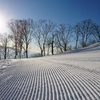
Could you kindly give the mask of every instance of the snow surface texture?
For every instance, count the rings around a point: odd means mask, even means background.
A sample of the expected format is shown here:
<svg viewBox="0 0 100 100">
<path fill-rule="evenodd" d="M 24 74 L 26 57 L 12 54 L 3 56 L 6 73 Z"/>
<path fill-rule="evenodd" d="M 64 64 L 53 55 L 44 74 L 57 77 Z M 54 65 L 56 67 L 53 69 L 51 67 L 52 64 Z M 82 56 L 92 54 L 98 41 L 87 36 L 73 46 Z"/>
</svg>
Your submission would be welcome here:
<svg viewBox="0 0 100 100">
<path fill-rule="evenodd" d="M 61 54 L 47 57 L 36 58 L 17 60 L 4 60 L 0 61 L 0 100 L 100 100 L 100 47 L 98 43 L 83 49 L 75 50 Z"/>
</svg>

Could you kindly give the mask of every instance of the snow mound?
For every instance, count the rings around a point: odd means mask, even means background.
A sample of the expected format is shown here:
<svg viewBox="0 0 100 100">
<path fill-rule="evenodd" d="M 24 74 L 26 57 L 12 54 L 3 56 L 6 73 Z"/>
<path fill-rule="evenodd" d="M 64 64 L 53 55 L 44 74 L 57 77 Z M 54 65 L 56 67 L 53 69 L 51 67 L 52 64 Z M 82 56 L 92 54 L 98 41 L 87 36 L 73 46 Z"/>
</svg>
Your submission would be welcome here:
<svg viewBox="0 0 100 100">
<path fill-rule="evenodd" d="M 93 44 L 89 46 L 84 48 L 80 48 L 76 50 L 69 51 L 62 54 L 66 54 L 67 52 L 67 54 L 70 53 L 83 53 L 87 52 L 85 53 L 90 52 L 99 52 L 100 50 L 100 43 L 97 43 Z"/>
</svg>

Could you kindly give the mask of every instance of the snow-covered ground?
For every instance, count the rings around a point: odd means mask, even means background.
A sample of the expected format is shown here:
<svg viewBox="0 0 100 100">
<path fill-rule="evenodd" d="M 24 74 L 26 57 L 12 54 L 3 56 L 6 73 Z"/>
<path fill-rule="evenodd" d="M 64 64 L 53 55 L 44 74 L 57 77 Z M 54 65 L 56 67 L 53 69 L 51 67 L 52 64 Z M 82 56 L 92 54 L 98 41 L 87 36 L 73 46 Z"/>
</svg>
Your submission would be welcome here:
<svg viewBox="0 0 100 100">
<path fill-rule="evenodd" d="M 57 55 L 45 57 L 29 59 L 15 60 L 1 60 L 0 63 L 0 100 L 100 100 L 100 47 L 98 43 L 95 44 L 90 46 L 83 49 L 74 50 L 72 51 Z"/>
</svg>

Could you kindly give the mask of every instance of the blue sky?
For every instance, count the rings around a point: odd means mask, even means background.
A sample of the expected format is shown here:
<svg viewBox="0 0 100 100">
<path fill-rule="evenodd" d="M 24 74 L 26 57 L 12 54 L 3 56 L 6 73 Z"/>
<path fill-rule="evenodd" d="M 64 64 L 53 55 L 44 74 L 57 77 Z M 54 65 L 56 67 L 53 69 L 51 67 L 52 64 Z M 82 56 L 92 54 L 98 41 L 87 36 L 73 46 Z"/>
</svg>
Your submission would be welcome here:
<svg viewBox="0 0 100 100">
<path fill-rule="evenodd" d="M 100 0 L 0 0 L 0 15 L 1 17 L 5 17 L 6 21 L 7 20 L 14 18 L 12 19 L 26 19 L 31 18 L 35 21 L 39 20 L 40 19 L 44 19 L 51 20 L 56 23 L 58 24 L 63 23 L 75 25 L 78 22 L 82 21 L 86 19 L 92 19 L 94 23 L 100 24 Z"/>
<path fill-rule="evenodd" d="M 100 15 L 100 10 L 99 12 L 100 6 L 100 0 L 0 0 L 0 10 L 1 14 L 5 14 L 3 15 L 7 17 L 7 19 L 15 18 L 13 19 L 24 19 L 31 18 L 36 21 L 36 20 L 43 19 L 49 19 L 55 22 L 56 23 L 65 23 L 76 24 L 74 23 L 79 22 L 85 19 L 92 19 L 94 22 L 99 23 L 100 23 L 100 19 L 99 21 Z"/>
</svg>

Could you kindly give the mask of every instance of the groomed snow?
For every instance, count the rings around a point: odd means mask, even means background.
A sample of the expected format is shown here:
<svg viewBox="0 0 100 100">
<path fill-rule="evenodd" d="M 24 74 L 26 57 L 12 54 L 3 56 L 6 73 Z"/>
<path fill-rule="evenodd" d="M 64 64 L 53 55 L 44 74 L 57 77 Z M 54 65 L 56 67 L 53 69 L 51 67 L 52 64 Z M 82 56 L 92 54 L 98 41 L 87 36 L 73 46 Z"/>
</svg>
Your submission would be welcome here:
<svg viewBox="0 0 100 100">
<path fill-rule="evenodd" d="M 97 42 L 96 44 L 90 46 L 83 49 L 74 50 L 69 52 L 66 52 L 62 54 L 51 56 L 38 58 L 17 60 L 1 60 L 0 63 L 0 100 L 100 100 L 100 46 Z"/>
</svg>

